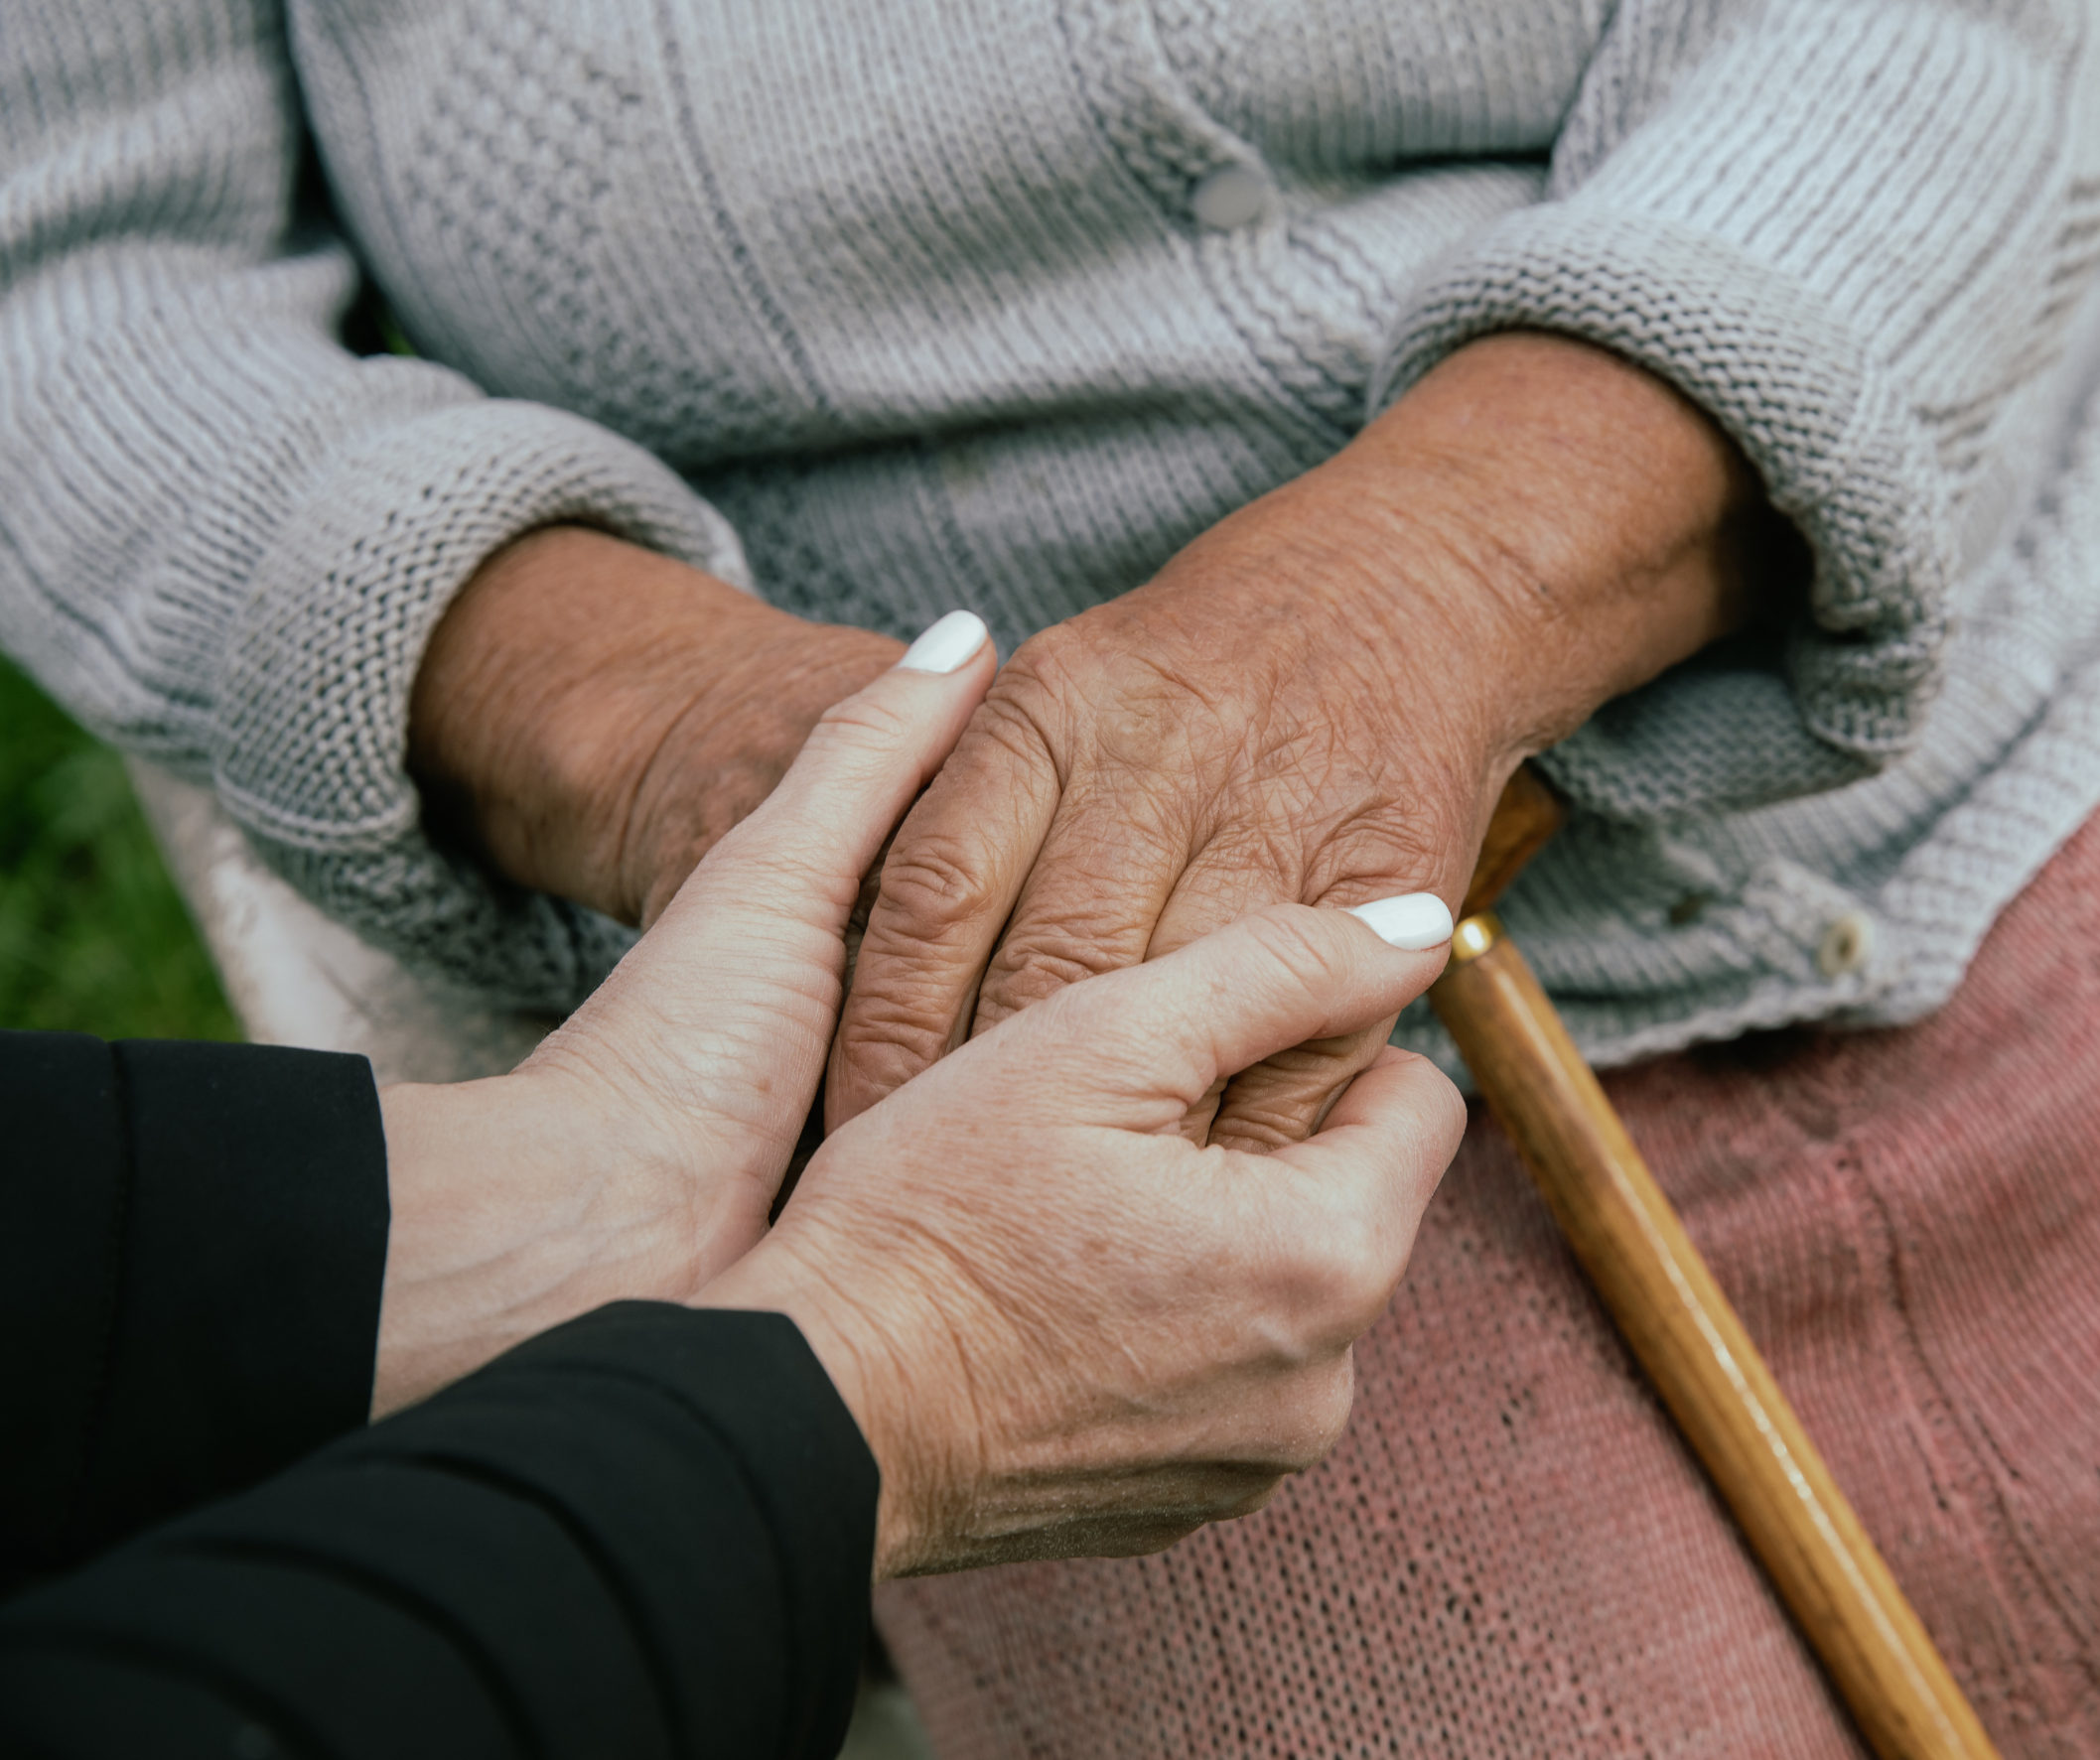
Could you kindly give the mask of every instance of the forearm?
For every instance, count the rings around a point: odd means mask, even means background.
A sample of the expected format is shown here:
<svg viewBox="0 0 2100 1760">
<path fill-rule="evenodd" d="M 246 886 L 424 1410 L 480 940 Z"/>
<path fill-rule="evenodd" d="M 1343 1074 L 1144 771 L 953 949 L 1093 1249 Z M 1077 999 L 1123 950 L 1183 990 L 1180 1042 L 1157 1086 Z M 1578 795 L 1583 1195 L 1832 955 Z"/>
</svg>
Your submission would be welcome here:
<svg viewBox="0 0 2100 1760">
<path fill-rule="evenodd" d="M 591 904 L 630 923 L 650 921 L 700 854 L 770 792 L 823 711 L 893 662 L 902 644 L 871 632 L 810 624 L 703 572 L 588 528 L 556 525 L 528 535 L 489 560 L 449 609 L 427 648 L 411 697 L 409 764 L 437 821 L 516 882 Z"/>
<path fill-rule="evenodd" d="M 2100 43 L 2079 0 L 1981 9 L 1958 0 L 1762 0 L 1745 5 L 1620 7 L 1603 32 L 1554 145 L 1545 197 L 1472 231 L 1416 280 L 1370 375 L 1370 407 L 1379 410 L 1476 338 L 1533 328 L 1586 338 L 1679 386 L 1743 447 L 1770 497 L 1813 550 L 1812 582 L 1785 607 L 1773 644 L 1730 660 L 1731 683 L 1656 690 L 1583 731 L 1549 764 L 1582 804 L 1628 821 L 1734 811 L 1862 779 L 1916 746 L 1946 672 L 1953 588 L 1968 561 L 1983 557 L 2022 497 L 1982 486 L 2040 444 L 2050 360 L 2094 268 L 2082 216 L 2100 143 L 2080 121 Z"/>
<path fill-rule="evenodd" d="M 1528 752 L 1565 736 L 1603 702 L 1625 693 L 1742 624 L 1804 561 L 1739 450 L 1709 417 L 1662 380 L 1587 343 L 1537 333 L 1488 338 L 1454 355 L 1368 429 L 1340 460 L 1342 482 L 1389 518 L 1419 523 L 1474 599 L 1489 646 L 1481 657 L 1505 683 L 1506 737 Z"/>
<path fill-rule="evenodd" d="M 1304 604 L 1350 619 L 1364 644 L 1390 655 L 1417 679 L 1422 655 L 1458 689 L 1470 738 L 1499 771 L 1568 734 L 1595 710 L 1740 625 L 1774 587 L 1782 589 L 1805 565 L 1790 531 L 1767 506 L 1756 475 L 1715 422 L 1664 382 L 1597 347 L 1545 334 L 1515 333 L 1486 338 L 1453 354 L 1331 461 L 1222 523 L 1187 554 L 1217 547 L 1235 569 L 1272 568 Z"/>
</svg>

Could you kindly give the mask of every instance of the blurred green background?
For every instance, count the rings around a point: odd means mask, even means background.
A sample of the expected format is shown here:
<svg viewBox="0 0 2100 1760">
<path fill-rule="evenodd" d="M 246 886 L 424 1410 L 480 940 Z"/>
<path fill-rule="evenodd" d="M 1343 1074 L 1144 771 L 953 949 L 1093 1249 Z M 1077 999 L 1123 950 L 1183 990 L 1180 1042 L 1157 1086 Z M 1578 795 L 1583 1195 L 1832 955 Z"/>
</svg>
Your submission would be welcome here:
<svg viewBox="0 0 2100 1760">
<path fill-rule="evenodd" d="M 103 1036 L 238 1038 L 240 1034 L 207 954 L 138 808 L 119 758 L 67 718 L 19 669 L 0 658 L 0 1027 L 87 1030 Z"/>
</svg>

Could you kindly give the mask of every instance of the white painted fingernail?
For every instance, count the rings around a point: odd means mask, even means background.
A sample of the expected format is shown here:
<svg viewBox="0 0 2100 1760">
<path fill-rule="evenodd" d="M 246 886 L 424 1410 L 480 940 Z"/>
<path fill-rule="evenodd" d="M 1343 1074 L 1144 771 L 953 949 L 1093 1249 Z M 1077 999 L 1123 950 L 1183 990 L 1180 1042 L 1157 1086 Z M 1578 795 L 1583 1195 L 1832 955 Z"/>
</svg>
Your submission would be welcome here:
<svg viewBox="0 0 2100 1760">
<path fill-rule="evenodd" d="M 1349 908 L 1349 913 L 1364 921 L 1383 941 L 1402 950 L 1426 950 L 1450 941 L 1454 931 L 1453 915 L 1442 899 L 1434 893 L 1413 893 L 1384 898 Z"/>
<path fill-rule="evenodd" d="M 928 627 L 914 640 L 897 663 L 898 668 L 935 674 L 951 674 L 973 656 L 988 638 L 988 627 L 974 612 L 959 609 L 947 613 Z"/>
</svg>

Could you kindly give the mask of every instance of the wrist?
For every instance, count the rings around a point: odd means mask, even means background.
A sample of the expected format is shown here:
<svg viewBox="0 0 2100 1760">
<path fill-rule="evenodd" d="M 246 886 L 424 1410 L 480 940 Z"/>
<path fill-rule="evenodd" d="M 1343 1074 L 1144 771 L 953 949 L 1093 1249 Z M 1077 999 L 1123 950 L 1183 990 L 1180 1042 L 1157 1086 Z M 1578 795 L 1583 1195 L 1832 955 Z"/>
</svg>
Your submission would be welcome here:
<svg viewBox="0 0 2100 1760">
<path fill-rule="evenodd" d="M 659 1154 L 621 1110 L 600 1107 L 587 1087 L 558 1074 L 523 1073 L 455 1085 L 397 1085 L 381 1091 L 391 1211 L 374 1379 L 374 1417 L 418 1401 L 539 1332 L 612 1299 L 683 1299 L 697 1285 L 711 1219 L 702 1212 L 703 1183 Z"/>
<path fill-rule="evenodd" d="M 969 1378 L 956 1341 L 965 1334 L 934 1317 L 933 1323 L 913 1325 L 892 1305 L 900 1292 L 883 1293 L 880 1271 L 870 1266 L 859 1273 L 813 1263 L 788 1233 L 775 1231 L 692 1297 L 690 1306 L 778 1312 L 794 1322 L 854 1420 L 879 1467 L 881 1483 L 873 1576 L 878 1581 L 942 1567 L 955 1549 L 943 1541 L 967 1527 L 967 1487 L 976 1481 L 976 1463 L 959 1454 L 981 1440 L 980 1415 L 967 1408 Z"/>
<path fill-rule="evenodd" d="M 698 570 L 586 527 L 554 526 L 528 534 L 488 559 L 434 630 L 411 695 L 408 761 L 434 819 L 518 883 L 582 901 L 630 923 L 648 920 L 708 845 L 765 798 L 826 707 L 890 664 L 900 645 L 882 636 L 809 624 Z"/>
<path fill-rule="evenodd" d="M 808 622 L 744 596 L 736 619 L 719 619 L 704 631 L 708 652 L 705 675 L 648 745 L 635 779 L 622 840 L 618 884 L 622 919 L 647 925 L 654 921 L 708 849 L 765 801 L 792 763 L 825 712 L 895 664 L 905 644 L 874 631 Z"/>
<path fill-rule="evenodd" d="M 1772 574 L 1797 565 L 1791 531 L 1767 506 L 1758 477 L 1733 443 L 1703 411 L 1655 376 L 1584 341 L 1516 332 L 1487 338 L 1453 354 L 1318 473 L 1322 515 L 1365 560 L 1344 574 L 1358 606 L 1391 646 L 1421 654 L 1425 615 L 1445 649 L 1432 665 L 1471 694 L 1483 748 L 1505 767 L 1567 736 L 1598 708 L 1740 626 Z"/>
</svg>

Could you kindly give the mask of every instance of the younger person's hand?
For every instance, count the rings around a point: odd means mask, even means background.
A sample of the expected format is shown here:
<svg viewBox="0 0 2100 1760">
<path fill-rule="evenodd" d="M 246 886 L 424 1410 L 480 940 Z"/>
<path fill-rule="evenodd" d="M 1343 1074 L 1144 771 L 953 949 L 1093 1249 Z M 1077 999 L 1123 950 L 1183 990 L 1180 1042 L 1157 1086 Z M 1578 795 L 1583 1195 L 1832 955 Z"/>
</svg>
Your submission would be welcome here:
<svg viewBox="0 0 2100 1760">
<path fill-rule="evenodd" d="M 686 1299 L 757 1242 L 814 1096 L 839 1010 L 847 919 L 884 842 L 950 748 L 993 676 L 997 658 L 980 619 L 959 611 L 940 621 L 893 668 L 822 715 L 796 762 L 763 805 L 720 840 L 603 988 L 511 1075 L 456 1086 L 395 1086 L 382 1095 L 393 1208 L 374 1392 L 375 1415 L 419 1399 L 548 1326 L 614 1298 Z"/>
<path fill-rule="evenodd" d="M 1220 1081 L 1292 1045 L 1359 1031 L 1389 1018 L 1443 969 L 1452 919 L 1437 898 L 1422 895 L 1344 910 L 1273 905 L 1165 957 L 1066 989 L 962 1048 L 836 1133 L 811 1161 L 776 1228 L 699 1296 L 702 1305 L 777 1309 L 795 1319 L 861 1424 L 883 1472 L 876 1573 L 917 1573 L 1033 1557 L 1153 1552 L 1206 1522 L 1259 1508 L 1284 1475 L 1312 1465 L 1337 1437 L 1351 1405 L 1351 1342 L 1381 1314 L 1404 1269 L 1418 1221 L 1461 1138 L 1465 1112 L 1452 1086 L 1428 1062 L 1387 1048 L 1345 1088 L 1316 1137 L 1264 1155 L 1190 1144 L 1184 1120 Z"/>
</svg>

